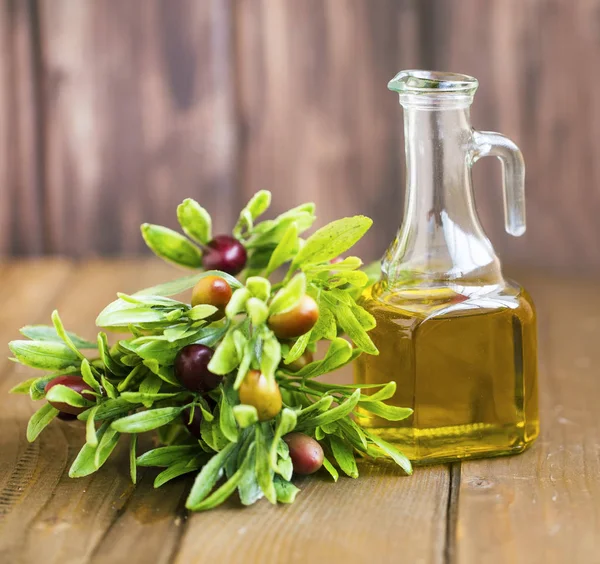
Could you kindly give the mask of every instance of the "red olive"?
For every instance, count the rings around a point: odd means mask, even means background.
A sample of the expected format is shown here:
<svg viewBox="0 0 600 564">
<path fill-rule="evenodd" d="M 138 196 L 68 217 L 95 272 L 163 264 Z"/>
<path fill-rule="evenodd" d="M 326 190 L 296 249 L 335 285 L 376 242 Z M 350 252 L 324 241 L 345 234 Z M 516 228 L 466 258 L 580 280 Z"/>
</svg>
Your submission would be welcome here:
<svg viewBox="0 0 600 564">
<path fill-rule="evenodd" d="M 312 352 L 310 350 L 306 350 L 299 358 L 288 364 L 283 363 L 282 368 L 286 369 L 291 372 L 297 372 L 304 368 L 306 365 L 310 364 L 314 360 Z"/>
<path fill-rule="evenodd" d="M 203 304 L 211 305 L 219 309 L 209 319 L 214 321 L 220 319 L 224 316 L 226 307 L 232 295 L 232 289 L 225 279 L 219 276 L 209 275 L 199 280 L 193 289 L 191 302 L 192 306 Z"/>
<path fill-rule="evenodd" d="M 298 337 L 306 333 L 312 329 L 318 320 L 319 314 L 318 306 L 312 297 L 305 295 L 295 307 L 288 311 L 270 316 L 268 320 L 268 325 L 279 339 L 288 339 Z"/>
<path fill-rule="evenodd" d="M 278 385 L 274 379 L 268 380 L 259 370 L 250 370 L 246 375 L 239 389 L 239 396 L 241 404 L 251 405 L 255 407 L 258 413 L 258 417 L 260 421 L 266 421 L 275 417 L 282 410 L 282 396 Z"/>
<path fill-rule="evenodd" d="M 63 375 L 55 378 L 46 384 L 45 389 L 46 394 L 52 387 L 59 385 L 63 385 L 78 393 L 87 399 L 93 399 L 92 395 L 84 392 L 93 392 L 93 389 L 86 383 L 84 381 L 82 377 L 78 375 Z M 50 404 L 61 412 L 61 414 L 65 414 L 77 416 L 88 408 L 83 407 L 75 407 L 63 402 L 49 401 Z"/>
<path fill-rule="evenodd" d="M 293 465 L 293 469 L 295 473 L 305 475 L 313 473 L 320 469 L 323 463 L 324 457 L 323 449 L 317 441 L 310 437 L 300 432 L 293 432 L 283 437 L 289 448 L 290 455 Z"/>
<path fill-rule="evenodd" d="M 206 393 L 212 390 L 218 386 L 222 380 L 221 376 L 214 374 L 208 370 L 208 365 L 214 353 L 213 349 L 201 344 L 192 344 L 184 347 L 178 352 L 174 362 L 174 372 L 177 379 L 182 386 L 193 392 Z"/>
<path fill-rule="evenodd" d="M 247 258 L 247 253 L 245 248 L 242 243 L 233 237 L 226 235 L 218 235 L 207 244 L 204 250 L 203 261 L 203 267 L 207 270 L 220 270 L 232 275 L 235 275 L 242 271 L 246 264 Z"/>
</svg>

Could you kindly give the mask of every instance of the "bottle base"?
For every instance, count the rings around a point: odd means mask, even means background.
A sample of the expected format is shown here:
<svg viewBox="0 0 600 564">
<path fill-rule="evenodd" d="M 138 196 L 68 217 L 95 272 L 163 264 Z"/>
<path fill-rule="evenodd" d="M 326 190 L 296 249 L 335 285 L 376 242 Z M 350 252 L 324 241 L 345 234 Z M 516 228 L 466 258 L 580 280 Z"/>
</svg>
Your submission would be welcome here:
<svg viewBox="0 0 600 564">
<path fill-rule="evenodd" d="M 417 466 L 458 461 L 468 459 L 483 458 L 519 454 L 532 445 L 539 433 L 539 424 L 535 424 L 502 426 L 483 423 L 426 429 L 382 427 L 368 428 L 368 432 L 394 445 Z"/>
</svg>

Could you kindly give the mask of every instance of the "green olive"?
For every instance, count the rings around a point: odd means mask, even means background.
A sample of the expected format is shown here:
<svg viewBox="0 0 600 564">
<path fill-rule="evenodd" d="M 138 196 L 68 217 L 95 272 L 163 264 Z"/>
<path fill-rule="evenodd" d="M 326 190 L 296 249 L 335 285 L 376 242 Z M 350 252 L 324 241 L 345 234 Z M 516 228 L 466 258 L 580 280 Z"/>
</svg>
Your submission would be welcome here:
<svg viewBox="0 0 600 564">
<path fill-rule="evenodd" d="M 203 304 L 211 305 L 219 309 L 210 319 L 214 321 L 220 319 L 224 316 L 225 308 L 231 299 L 232 293 L 232 289 L 226 280 L 220 276 L 210 275 L 199 280 L 195 286 L 192 293 L 192 306 Z"/>
<path fill-rule="evenodd" d="M 289 339 L 298 337 L 306 333 L 312 329 L 318 320 L 319 314 L 318 306 L 313 298 L 305 294 L 296 306 L 290 310 L 282 313 L 275 314 L 269 317 L 268 324 L 271 329 L 279 339 Z"/>
<path fill-rule="evenodd" d="M 275 417 L 282 410 L 282 396 L 278 385 L 274 379 L 268 380 L 259 370 L 250 370 L 246 375 L 239 389 L 239 396 L 241 404 L 251 405 L 255 407 L 258 413 L 259 421 L 266 421 Z"/>
</svg>

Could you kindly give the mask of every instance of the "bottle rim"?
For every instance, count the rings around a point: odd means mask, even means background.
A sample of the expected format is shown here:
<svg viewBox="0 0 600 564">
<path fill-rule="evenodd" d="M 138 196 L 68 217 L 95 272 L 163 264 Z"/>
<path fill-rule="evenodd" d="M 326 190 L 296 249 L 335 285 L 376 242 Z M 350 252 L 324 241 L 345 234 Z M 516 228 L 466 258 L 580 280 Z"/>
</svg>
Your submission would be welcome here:
<svg viewBox="0 0 600 564">
<path fill-rule="evenodd" d="M 446 94 L 459 94 L 472 96 L 478 88 L 478 83 L 477 79 L 469 75 L 451 72 L 434 71 L 424 70 L 402 70 L 388 83 L 388 88 L 393 91 L 403 94 L 430 95 L 438 96 Z"/>
</svg>

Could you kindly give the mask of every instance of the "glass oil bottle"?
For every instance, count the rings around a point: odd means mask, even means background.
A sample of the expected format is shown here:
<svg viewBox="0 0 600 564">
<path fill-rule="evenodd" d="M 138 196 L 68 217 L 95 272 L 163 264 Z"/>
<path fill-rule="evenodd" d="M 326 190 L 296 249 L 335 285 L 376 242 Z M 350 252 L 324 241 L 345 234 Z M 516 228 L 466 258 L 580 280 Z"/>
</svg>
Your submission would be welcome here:
<svg viewBox="0 0 600 564">
<path fill-rule="evenodd" d="M 521 286 L 503 278 L 500 264 L 476 214 L 471 183 L 471 165 L 483 156 L 497 156 L 502 162 L 503 170 L 506 231 L 517 237 L 525 231 L 524 164 L 520 151 L 512 141 L 497 133 L 475 131 L 471 128 L 469 110 L 478 84 L 475 78 L 464 75 L 423 71 L 402 71 L 387 85 L 399 94 L 405 114 L 405 145 L 407 168 L 405 215 L 400 231 L 383 259 L 381 280 L 365 291 L 361 304 L 376 317 L 377 327 L 369 334 L 381 353 L 377 356 L 361 355 L 355 363 L 355 383 L 368 384 L 396 381 L 398 390 L 389 403 L 414 409 L 413 415 L 404 421 L 392 422 L 363 413 L 358 422 L 380 437 L 394 443 L 416 464 L 520 453 L 538 436 L 536 315 L 531 297 Z"/>
</svg>

